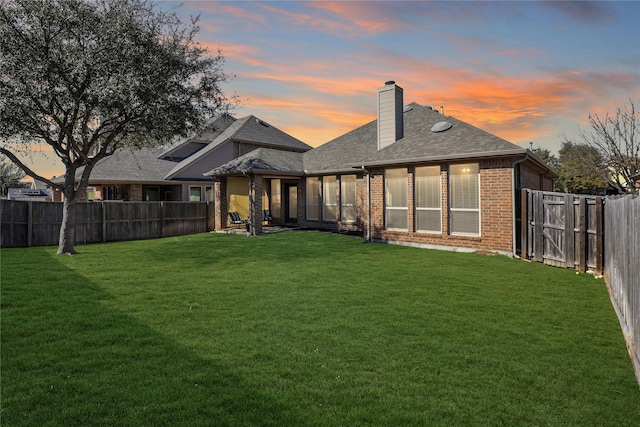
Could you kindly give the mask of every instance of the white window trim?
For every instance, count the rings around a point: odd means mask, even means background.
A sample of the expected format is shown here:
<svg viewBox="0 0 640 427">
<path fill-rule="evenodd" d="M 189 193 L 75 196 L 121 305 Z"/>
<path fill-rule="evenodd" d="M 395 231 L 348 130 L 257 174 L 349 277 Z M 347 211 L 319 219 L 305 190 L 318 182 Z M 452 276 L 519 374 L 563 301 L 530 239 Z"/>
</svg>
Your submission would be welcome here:
<svg viewBox="0 0 640 427">
<path fill-rule="evenodd" d="M 355 199 L 354 203 L 343 203 L 344 198 L 343 189 L 343 176 L 340 176 L 340 201 L 339 199 L 340 205 L 340 214 L 339 212 L 341 222 L 347 224 L 352 224 L 357 222 L 358 213 L 357 210 L 357 175 L 347 175 L 355 177 L 353 181 Z M 344 208 L 356 208 L 355 217 L 354 219 L 344 219 Z"/>
<path fill-rule="evenodd" d="M 305 182 L 305 216 L 306 220 L 311 221 L 320 221 L 321 213 L 321 209 L 323 208 L 322 201 L 322 180 L 317 177 L 306 177 Z M 317 182 L 319 194 L 319 198 L 316 199 L 316 203 L 309 203 L 309 188 L 308 183 L 310 179 L 315 179 Z M 309 217 L 309 206 L 317 206 L 318 213 L 317 217 Z"/>
<path fill-rule="evenodd" d="M 325 222 L 333 222 L 333 223 L 337 222 L 337 218 L 335 216 L 332 218 L 327 218 L 325 215 L 325 207 L 334 207 L 337 214 L 338 204 L 336 199 L 336 203 L 327 203 L 325 195 L 325 178 L 331 177 L 335 178 L 334 180 L 334 184 L 336 188 L 334 188 L 334 193 L 337 192 L 337 188 L 340 182 L 337 176 L 330 175 L 328 176 L 323 176 L 321 182 L 321 189 L 322 187 L 321 193 L 322 205 L 321 203 L 322 209 L 322 220 Z"/>
<path fill-rule="evenodd" d="M 441 171 L 438 175 L 438 189 L 440 204 L 438 208 L 417 207 L 416 203 L 417 197 L 417 177 L 414 171 L 414 199 L 415 211 L 437 211 L 441 214 L 439 216 L 440 220 L 439 224 L 440 226 L 440 231 L 433 230 L 429 230 L 419 229 L 417 226 L 417 216 L 414 216 L 415 227 L 415 231 L 418 233 L 430 234 L 441 235 L 443 232 L 442 207 L 442 176 Z"/>
<path fill-rule="evenodd" d="M 408 207 L 393 207 L 385 206 L 385 229 L 389 231 L 408 231 L 408 227 L 406 228 L 396 228 L 388 227 L 387 225 L 389 221 L 388 222 L 388 217 L 387 212 L 391 210 L 403 211 L 406 212 L 407 218 L 407 225 L 408 223 Z"/>
<path fill-rule="evenodd" d="M 478 208 L 453 208 L 449 207 L 450 212 L 478 212 L 478 233 L 467 233 L 455 232 L 451 231 L 452 217 L 453 216 L 449 215 L 449 231 L 450 235 L 455 236 L 480 237 L 482 233 L 481 208 L 481 185 L 480 174 L 481 170 L 479 167 L 477 176 L 478 184 Z M 449 182 L 449 191 L 451 194 L 451 186 Z M 450 172 L 449 168 L 449 180 L 451 179 Z M 449 204 L 450 206 L 451 197 L 449 197 Z"/>
<path fill-rule="evenodd" d="M 420 233 L 429 234 L 435 234 L 439 235 L 442 234 L 442 208 L 432 208 L 416 207 L 416 211 L 438 211 L 440 215 L 439 216 L 440 220 L 439 225 L 440 225 L 440 229 L 439 231 L 435 230 L 433 230 L 419 229 L 416 224 L 416 232 Z M 414 219 L 417 225 L 417 219 L 414 218 Z"/>
<path fill-rule="evenodd" d="M 385 169 L 384 182 L 384 192 L 385 198 L 384 202 L 385 216 L 385 221 L 384 226 L 385 230 L 392 231 L 398 231 L 409 232 L 408 204 L 409 201 L 407 196 L 407 206 L 399 207 L 391 207 L 387 205 L 386 195 L 387 193 L 387 173 Z M 406 215 L 407 228 L 403 228 L 389 227 L 389 219 L 388 212 L 394 210 L 401 211 L 405 211 Z M 408 180 L 408 168 L 399 168 L 404 169 L 406 174 L 404 178 Z M 408 188 L 408 181 L 406 184 Z"/>
</svg>

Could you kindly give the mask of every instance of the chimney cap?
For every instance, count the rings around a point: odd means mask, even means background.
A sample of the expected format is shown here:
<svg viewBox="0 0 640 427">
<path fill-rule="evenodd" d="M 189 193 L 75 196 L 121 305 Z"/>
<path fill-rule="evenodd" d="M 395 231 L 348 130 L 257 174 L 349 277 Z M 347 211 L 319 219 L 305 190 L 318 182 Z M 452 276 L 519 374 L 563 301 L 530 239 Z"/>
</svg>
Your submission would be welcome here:
<svg viewBox="0 0 640 427">
<path fill-rule="evenodd" d="M 387 85 L 394 85 L 395 83 L 395 81 L 391 80 L 390 81 L 386 81 L 385 83 L 385 87 Z"/>
</svg>

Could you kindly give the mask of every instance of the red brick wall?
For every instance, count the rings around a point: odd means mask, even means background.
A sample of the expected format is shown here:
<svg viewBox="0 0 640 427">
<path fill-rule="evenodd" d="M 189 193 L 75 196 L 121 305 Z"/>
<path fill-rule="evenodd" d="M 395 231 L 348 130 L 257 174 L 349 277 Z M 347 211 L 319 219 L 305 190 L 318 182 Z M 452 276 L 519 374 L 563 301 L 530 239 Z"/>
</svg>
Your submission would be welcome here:
<svg viewBox="0 0 640 427">
<path fill-rule="evenodd" d="M 380 169 L 371 171 L 371 181 L 372 221 L 371 226 L 372 238 L 377 240 L 451 247 L 505 252 L 510 254 L 513 250 L 513 207 L 512 170 L 510 162 L 493 161 L 489 160 L 480 163 L 480 213 L 481 231 L 480 236 L 458 236 L 449 234 L 448 219 L 448 165 L 444 165 L 441 172 L 442 194 L 442 234 L 421 233 L 415 232 L 414 215 L 413 168 L 409 168 L 407 177 L 409 190 L 408 199 L 408 212 L 409 224 L 408 231 L 389 231 L 384 228 L 384 171 Z"/>
<path fill-rule="evenodd" d="M 214 184 L 215 200 L 215 214 L 214 212 L 216 228 L 218 230 L 223 229 L 228 227 L 227 218 L 228 214 L 227 199 L 227 179 L 223 177 L 217 180 Z"/>
</svg>

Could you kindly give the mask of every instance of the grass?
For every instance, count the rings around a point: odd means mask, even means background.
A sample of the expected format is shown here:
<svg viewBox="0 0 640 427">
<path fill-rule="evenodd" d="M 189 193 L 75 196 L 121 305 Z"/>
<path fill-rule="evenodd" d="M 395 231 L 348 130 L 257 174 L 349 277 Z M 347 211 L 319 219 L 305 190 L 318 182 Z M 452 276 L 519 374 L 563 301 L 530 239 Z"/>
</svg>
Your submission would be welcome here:
<svg viewBox="0 0 640 427">
<path fill-rule="evenodd" d="M 3 426 L 111 425 L 345 426 L 362 425 L 635 425 L 640 417 L 640 395 L 620 329 L 603 281 L 583 274 L 502 257 L 443 252 L 379 244 L 364 244 L 357 238 L 310 232 L 290 232 L 256 237 L 212 234 L 84 246 L 76 257 L 55 256 L 55 248 L 4 249 L 1 253 L 1 331 L 2 405 L 0 422 Z"/>
</svg>

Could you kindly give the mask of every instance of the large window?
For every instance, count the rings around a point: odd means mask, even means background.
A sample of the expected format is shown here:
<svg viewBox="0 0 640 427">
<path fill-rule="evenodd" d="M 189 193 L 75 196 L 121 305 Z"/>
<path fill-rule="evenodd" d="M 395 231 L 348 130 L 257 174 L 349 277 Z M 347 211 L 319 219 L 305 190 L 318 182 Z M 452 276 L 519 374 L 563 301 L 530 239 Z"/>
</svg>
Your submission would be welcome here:
<svg viewBox="0 0 640 427">
<path fill-rule="evenodd" d="M 427 166 L 425 167 L 416 167 L 415 172 L 415 205 L 416 231 L 440 233 L 442 229 L 441 198 L 440 166 Z"/>
<path fill-rule="evenodd" d="M 320 182 L 318 177 L 308 177 L 306 180 L 306 205 L 307 209 L 306 218 L 310 220 L 319 220 L 320 193 Z"/>
<path fill-rule="evenodd" d="M 355 222 L 357 213 L 356 206 L 356 175 L 343 175 L 341 178 L 341 189 L 340 193 L 341 203 L 341 220 L 344 222 Z"/>
<path fill-rule="evenodd" d="M 479 174 L 479 166 L 476 162 L 475 164 L 466 164 L 452 165 L 450 168 L 450 230 L 452 234 L 471 235 L 480 235 L 480 207 Z"/>
<path fill-rule="evenodd" d="M 271 182 L 271 216 L 274 218 L 281 218 L 281 206 L 282 201 L 281 186 L 281 179 L 272 179 Z"/>
<path fill-rule="evenodd" d="M 407 230 L 408 226 L 408 199 L 407 194 L 408 190 L 407 175 L 407 168 L 399 168 L 397 169 L 387 169 L 385 172 L 385 205 L 386 229 L 394 229 Z"/>
<path fill-rule="evenodd" d="M 323 179 L 323 220 L 327 221 L 331 221 L 335 222 L 337 219 L 337 181 L 336 176 L 324 176 Z"/>
</svg>

